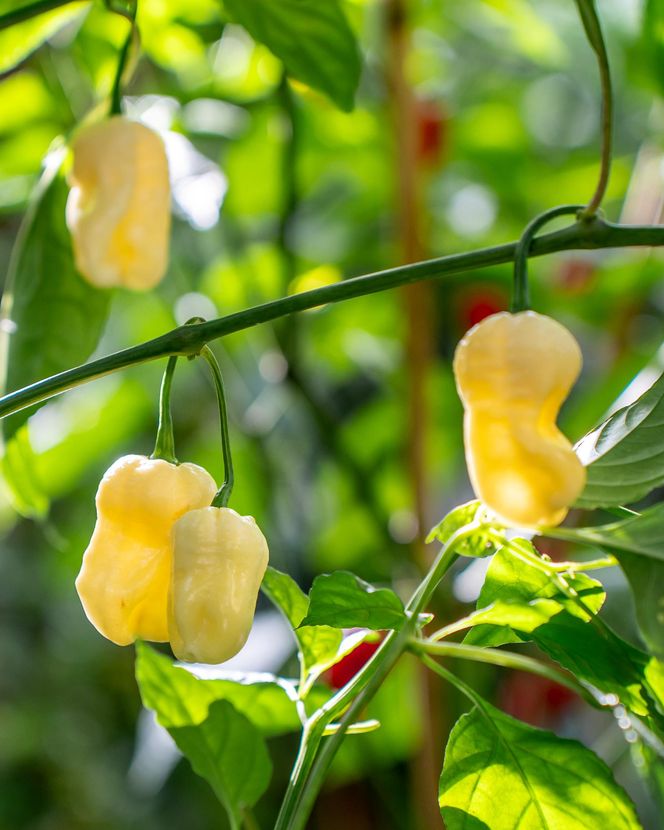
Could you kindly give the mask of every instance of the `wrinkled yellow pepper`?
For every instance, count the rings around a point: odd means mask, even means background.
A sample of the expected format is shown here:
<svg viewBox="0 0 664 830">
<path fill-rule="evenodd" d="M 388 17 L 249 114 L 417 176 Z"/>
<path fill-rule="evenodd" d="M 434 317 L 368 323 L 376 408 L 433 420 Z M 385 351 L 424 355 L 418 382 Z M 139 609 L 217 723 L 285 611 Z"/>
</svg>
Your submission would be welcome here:
<svg viewBox="0 0 664 830">
<path fill-rule="evenodd" d="M 556 417 L 581 369 L 582 357 L 578 344 L 572 334 L 555 320 L 531 311 L 512 314 L 503 312 L 490 316 L 471 329 L 458 344 L 454 359 L 454 372 L 459 393 L 465 407 L 464 440 L 469 475 L 477 496 L 508 525 L 523 527 L 555 526 L 565 518 L 569 507 L 582 492 L 585 482 L 585 471 L 567 439 L 556 426 Z"/>
<path fill-rule="evenodd" d="M 76 582 L 76 587 L 87 617 L 100 633 L 118 645 L 126 645 L 139 638 L 160 642 L 168 640 L 168 597 L 172 565 L 172 546 L 171 533 L 174 523 L 187 512 L 211 504 L 217 487 L 209 473 L 199 466 L 188 463 L 177 465 L 139 455 L 128 455 L 117 460 L 102 478 L 96 495 L 97 521 Z"/>
<path fill-rule="evenodd" d="M 266 570 L 269 556 L 267 542 L 252 517 L 243 517 L 230 508 L 207 507 L 189 512 L 176 522 L 173 529 L 173 568 L 169 609 L 169 627 L 171 646 L 175 655 L 181 660 L 193 662 L 220 663 L 233 657 L 244 645 L 251 629 L 259 588 Z"/>
<path fill-rule="evenodd" d="M 167 270 L 170 226 L 170 191 L 168 166 L 164 145 L 158 134 L 143 125 L 120 116 L 115 116 L 107 120 L 82 128 L 73 141 L 73 164 L 70 176 L 71 189 L 66 207 L 66 219 L 72 238 L 76 267 L 92 285 L 103 288 L 122 286 L 136 290 L 146 290 L 156 286 Z"/>
</svg>

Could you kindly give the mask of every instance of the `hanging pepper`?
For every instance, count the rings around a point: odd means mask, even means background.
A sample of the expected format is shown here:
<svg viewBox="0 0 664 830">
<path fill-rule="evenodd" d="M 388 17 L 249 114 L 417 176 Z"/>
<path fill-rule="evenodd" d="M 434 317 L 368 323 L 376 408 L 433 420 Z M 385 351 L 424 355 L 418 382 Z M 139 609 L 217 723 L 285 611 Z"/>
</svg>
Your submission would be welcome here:
<svg viewBox="0 0 664 830">
<path fill-rule="evenodd" d="M 155 641 L 168 641 L 168 596 L 172 565 L 172 548 L 171 533 L 174 522 L 189 511 L 208 505 L 214 497 L 217 484 L 202 467 L 188 463 L 176 465 L 160 459 L 152 459 L 139 455 L 128 455 L 117 460 L 102 478 L 96 495 L 97 521 L 76 582 L 76 587 L 87 617 L 100 633 L 118 645 L 126 645 L 139 638 Z"/>
<path fill-rule="evenodd" d="M 76 265 L 81 274 L 93 285 L 103 288 L 122 286 L 136 290 L 146 290 L 155 286 L 162 278 L 167 268 L 170 226 L 170 190 L 167 159 L 163 142 L 157 133 L 143 125 L 120 116 L 82 128 L 73 141 L 73 164 L 70 176 L 71 189 L 66 210 L 67 224 L 72 236 Z"/>
<path fill-rule="evenodd" d="M 569 507 L 581 493 L 585 483 L 585 471 L 567 439 L 556 426 L 556 417 L 580 371 L 582 360 L 580 348 L 571 333 L 557 321 L 531 311 L 513 314 L 503 312 L 490 316 L 471 329 L 458 344 L 454 359 L 454 370 L 458 391 L 465 407 L 464 438 L 469 475 L 477 496 L 507 524 L 519 527 L 555 526 L 565 518 Z"/>
<path fill-rule="evenodd" d="M 252 517 L 244 517 L 228 507 L 207 507 L 189 512 L 176 521 L 173 530 L 173 566 L 169 607 L 169 635 L 174 654 L 181 660 L 193 662 L 220 663 L 233 657 L 246 642 L 253 621 L 258 591 L 268 563 L 269 554 L 266 540 Z"/>
</svg>

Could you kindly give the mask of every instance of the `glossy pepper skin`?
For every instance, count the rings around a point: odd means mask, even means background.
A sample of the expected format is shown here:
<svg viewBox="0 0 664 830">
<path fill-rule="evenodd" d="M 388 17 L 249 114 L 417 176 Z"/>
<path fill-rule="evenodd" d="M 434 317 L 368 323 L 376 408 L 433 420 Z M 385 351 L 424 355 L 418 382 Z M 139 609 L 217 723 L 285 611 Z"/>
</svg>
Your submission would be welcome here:
<svg viewBox="0 0 664 830">
<path fill-rule="evenodd" d="M 167 270 L 170 227 L 170 189 L 167 159 L 163 142 L 159 135 L 145 126 L 120 116 L 114 116 L 107 120 L 82 128 L 75 137 L 72 145 L 73 163 L 69 178 L 71 187 L 66 210 L 66 219 L 72 238 L 76 266 L 85 279 L 97 287 L 106 288 L 121 286 L 135 290 L 149 290 L 161 280 Z"/>
<path fill-rule="evenodd" d="M 580 349 L 572 334 L 557 321 L 531 311 L 513 313 L 503 312 L 490 316 L 468 331 L 457 347 L 454 359 L 454 372 L 459 393 L 465 407 L 464 438 L 469 475 L 477 496 L 507 524 L 519 527 L 555 526 L 563 520 L 585 485 L 585 471 L 567 439 L 556 426 L 556 417 L 581 369 L 582 358 Z"/>
<path fill-rule="evenodd" d="M 252 517 L 243 517 L 230 508 L 207 507 L 189 512 L 176 522 L 173 529 L 173 567 L 169 608 L 169 624 L 171 648 L 178 659 L 191 662 L 220 663 L 233 657 L 245 644 L 252 625 L 258 593 L 269 559 L 267 542 Z"/>
<path fill-rule="evenodd" d="M 103 636 L 119 645 L 128 645 L 138 638 L 155 641 L 168 641 L 168 595 L 172 564 L 171 532 L 175 521 L 187 512 L 211 503 L 216 490 L 216 483 L 202 467 L 188 463 L 177 465 L 139 455 L 128 455 L 117 460 L 102 478 L 96 495 L 97 521 L 76 582 L 76 587 L 87 617 Z"/>
</svg>

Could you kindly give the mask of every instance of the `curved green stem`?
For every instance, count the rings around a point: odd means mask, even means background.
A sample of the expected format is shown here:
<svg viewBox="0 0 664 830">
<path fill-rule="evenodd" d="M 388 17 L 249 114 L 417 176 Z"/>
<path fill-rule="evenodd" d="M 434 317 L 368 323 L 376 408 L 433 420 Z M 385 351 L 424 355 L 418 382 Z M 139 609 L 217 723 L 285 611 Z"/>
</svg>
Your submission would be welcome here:
<svg viewBox="0 0 664 830">
<path fill-rule="evenodd" d="M 425 640 L 413 639 L 410 645 L 411 650 L 420 655 L 425 654 L 465 659 L 516 670 L 521 670 L 538 675 L 558 684 L 564 686 L 583 698 L 588 703 L 593 706 L 598 706 L 598 702 L 589 691 L 572 677 L 536 659 L 517 653 L 501 649 L 471 646 L 459 643 L 442 643 Z"/>
<path fill-rule="evenodd" d="M 175 455 L 172 416 L 170 404 L 171 389 L 174 372 L 178 358 L 172 356 L 168 361 L 167 367 L 163 376 L 160 390 L 159 409 L 159 420 L 155 448 L 150 458 L 157 459 L 162 459 L 174 464 L 179 464 Z"/>
<path fill-rule="evenodd" d="M 560 216 L 573 214 L 577 214 L 585 208 L 581 205 L 562 205 L 543 212 L 532 220 L 526 227 L 516 247 L 514 263 L 514 271 L 513 294 L 511 312 L 515 313 L 526 310 L 530 307 L 530 303 L 527 270 L 527 262 L 531 246 L 538 230 L 550 221 Z"/>
<path fill-rule="evenodd" d="M 207 345 L 201 349 L 200 355 L 206 360 L 212 371 L 218 401 L 220 421 L 221 439 L 224 470 L 224 482 L 213 499 L 212 506 L 217 507 L 225 507 L 228 503 L 234 484 L 234 475 L 231 451 L 225 390 L 221 371 L 213 352 Z"/>
<path fill-rule="evenodd" d="M 448 277 L 484 267 L 514 261 L 517 242 L 421 262 L 349 279 L 330 285 L 286 297 L 200 324 L 181 326 L 157 338 L 65 371 L 0 397 L 0 418 L 107 374 L 149 361 L 173 355 L 193 356 L 199 353 L 205 344 L 229 334 L 321 305 L 339 302 L 379 292 L 421 280 Z M 566 250 L 610 248 L 633 246 L 664 246 L 664 226 L 620 226 L 595 218 L 534 239 L 529 255 L 538 256 Z"/>
<path fill-rule="evenodd" d="M 117 68 L 111 94 L 110 111 L 110 115 L 118 115 L 122 114 L 122 91 L 123 77 L 127 64 L 129 56 L 136 32 L 135 22 L 132 18 L 130 29 L 119 55 Z"/>
<path fill-rule="evenodd" d="M 600 173 L 595 192 L 582 214 L 583 218 L 589 218 L 595 215 L 602 201 L 606 191 L 610 174 L 612 150 L 613 98 L 609 61 L 605 43 L 596 9 L 594 0 L 576 0 L 582 22 L 590 44 L 597 56 L 601 87 L 601 162 Z"/>
</svg>

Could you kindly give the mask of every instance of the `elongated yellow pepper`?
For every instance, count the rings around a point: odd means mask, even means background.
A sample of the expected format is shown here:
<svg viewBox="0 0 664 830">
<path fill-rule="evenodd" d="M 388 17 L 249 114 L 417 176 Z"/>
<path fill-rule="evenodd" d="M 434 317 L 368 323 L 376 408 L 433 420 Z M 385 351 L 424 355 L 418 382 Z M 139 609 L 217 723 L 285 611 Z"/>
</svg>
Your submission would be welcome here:
<svg viewBox="0 0 664 830">
<path fill-rule="evenodd" d="M 252 517 L 243 517 L 230 508 L 208 507 L 191 511 L 175 522 L 173 530 L 173 567 L 169 611 L 169 631 L 172 650 L 179 659 L 192 662 L 220 663 L 234 656 L 245 643 L 252 625 L 258 591 L 268 563 L 269 554 L 266 540 Z"/>
<path fill-rule="evenodd" d="M 97 521 L 76 582 L 76 587 L 87 617 L 100 633 L 118 645 L 126 645 L 139 638 L 155 641 L 168 641 L 168 596 L 172 565 L 172 545 L 171 534 L 174 522 L 187 512 L 210 504 L 216 491 L 216 483 L 202 467 L 188 463 L 177 466 L 163 460 L 150 459 L 140 455 L 128 455 L 117 460 L 102 478 L 96 495 Z"/>
<path fill-rule="evenodd" d="M 167 268 L 170 226 L 170 190 L 168 166 L 164 145 L 158 134 L 143 125 L 120 116 L 115 116 L 107 120 L 82 128 L 73 141 L 73 165 L 70 176 L 71 189 L 66 210 L 67 224 L 71 233 L 76 265 L 81 274 L 94 285 L 103 288 L 122 286 L 136 290 L 146 290 L 155 286 L 163 277 Z"/>
<path fill-rule="evenodd" d="M 507 524 L 519 527 L 555 526 L 563 520 L 585 485 L 585 471 L 567 439 L 556 426 L 556 417 L 580 371 L 582 360 L 580 348 L 571 333 L 557 321 L 531 311 L 512 314 L 503 312 L 490 316 L 468 331 L 457 347 L 454 360 L 454 371 L 458 390 L 465 407 L 464 438 L 469 475 L 477 496 Z"/>
</svg>

